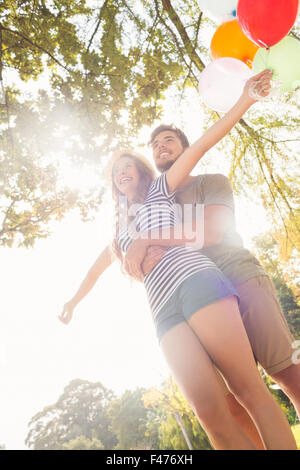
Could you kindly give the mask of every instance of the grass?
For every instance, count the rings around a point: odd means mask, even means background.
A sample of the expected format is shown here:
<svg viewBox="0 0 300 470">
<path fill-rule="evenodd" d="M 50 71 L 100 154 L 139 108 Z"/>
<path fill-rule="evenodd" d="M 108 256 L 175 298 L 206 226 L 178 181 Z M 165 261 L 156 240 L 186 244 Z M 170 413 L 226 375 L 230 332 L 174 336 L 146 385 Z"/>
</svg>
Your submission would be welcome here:
<svg viewBox="0 0 300 470">
<path fill-rule="evenodd" d="M 299 451 L 300 449 L 300 424 L 296 424 L 298 425 L 292 426 L 292 430 L 296 440 Z"/>
</svg>

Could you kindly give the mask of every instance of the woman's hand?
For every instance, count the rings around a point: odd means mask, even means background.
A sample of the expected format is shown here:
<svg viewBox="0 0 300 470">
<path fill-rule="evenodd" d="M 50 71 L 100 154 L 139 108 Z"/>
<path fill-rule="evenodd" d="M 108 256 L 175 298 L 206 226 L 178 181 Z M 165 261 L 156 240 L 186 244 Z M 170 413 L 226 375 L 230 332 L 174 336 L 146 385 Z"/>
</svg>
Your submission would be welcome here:
<svg viewBox="0 0 300 470">
<path fill-rule="evenodd" d="M 250 78 L 247 82 L 244 88 L 243 95 L 246 99 L 251 100 L 252 104 L 259 100 L 259 98 L 255 99 L 254 100 L 253 96 L 258 96 L 264 99 L 270 93 L 271 89 L 271 81 L 273 74 L 272 70 L 267 69 Z"/>
<path fill-rule="evenodd" d="M 73 303 L 72 300 L 71 300 L 64 305 L 61 315 L 58 317 L 61 322 L 67 325 L 71 320 L 73 315 L 73 311 L 75 307 L 74 301 Z"/>
<path fill-rule="evenodd" d="M 148 245 L 146 241 L 140 238 L 139 239 L 133 240 L 127 250 L 126 254 L 124 258 L 124 268 L 129 275 L 140 281 L 143 281 L 144 277 L 141 266 L 146 254 Z"/>
</svg>

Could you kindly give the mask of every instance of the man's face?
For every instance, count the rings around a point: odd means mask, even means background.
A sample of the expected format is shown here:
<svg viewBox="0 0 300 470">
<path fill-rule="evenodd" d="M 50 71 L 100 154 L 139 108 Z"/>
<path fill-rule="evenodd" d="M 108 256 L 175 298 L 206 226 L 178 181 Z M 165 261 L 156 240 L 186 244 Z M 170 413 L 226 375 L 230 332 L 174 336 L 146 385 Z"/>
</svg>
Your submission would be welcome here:
<svg viewBox="0 0 300 470">
<path fill-rule="evenodd" d="M 182 153 L 184 149 L 180 140 L 176 133 L 172 131 L 161 131 L 155 138 L 152 144 L 152 150 L 153 156 L 155 163 L 157 169 L 161 172 L 168 170 Z"/>
</svg>

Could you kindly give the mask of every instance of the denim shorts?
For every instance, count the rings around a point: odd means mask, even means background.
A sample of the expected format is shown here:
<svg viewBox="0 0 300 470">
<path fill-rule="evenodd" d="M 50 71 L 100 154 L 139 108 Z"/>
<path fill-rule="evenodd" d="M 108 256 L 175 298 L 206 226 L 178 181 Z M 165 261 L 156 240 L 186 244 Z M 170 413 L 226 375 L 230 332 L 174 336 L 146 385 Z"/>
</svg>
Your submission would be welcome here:
<svg viewBox="0 0 300 470">
<path fill-rule="evenodd" d="M 190 276 L 184 281 L 180 285 L 171 296 L 155 318 L 154 322 L 159 342 L 164 334 L 178 324 L 183 322 L 187 322 L 193 314 L 203 307 L 227 297 L 234 296 L 238 297 L 238 293 L 230 282 L 218 268 L 207 268 Z"/>
</svg>

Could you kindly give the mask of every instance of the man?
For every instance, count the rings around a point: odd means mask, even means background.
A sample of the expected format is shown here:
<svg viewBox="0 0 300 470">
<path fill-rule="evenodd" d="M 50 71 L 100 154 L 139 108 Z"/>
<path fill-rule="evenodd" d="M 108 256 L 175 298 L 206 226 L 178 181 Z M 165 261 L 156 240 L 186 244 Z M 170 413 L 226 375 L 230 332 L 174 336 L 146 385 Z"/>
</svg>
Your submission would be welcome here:
<svg viewBox="0 0 300 470">
<path fill-rule="evenodd" d="M 204 204 L 204 243 L 201 252 L 214 261 L 236 288 L 240 297 L 240 312 L 256 359 L 266 371 L 292 401 L 300 419 L 300 364 L 293 363 L 295 340 L 291 334 L 277 299 L 275 288 L 257 259 L 247 250 L 243 246 L 242 241 L 235 228 L 234 204 L 232 189 L 229 180 L 221 174 L 206 174 L 195 176 L 188 176 L 176 194 L 176 201 L 183 207 L 185 203 L 191 205 Z M 182 131 L 172 126 L 161 125 L 152 132 L 150 142 L 156 167 L 161 172 L 166 171 L 189 145 L 187 138 Z M 227 401 L 232 413 L 240 424 L 257 443 L 259 438 L 250 418 L 227 389 Z M 142 265 L 144 273 L 149 272 L 158 262 L 165 252 L 165 248 L 150 247 Z"/>
</svg>

